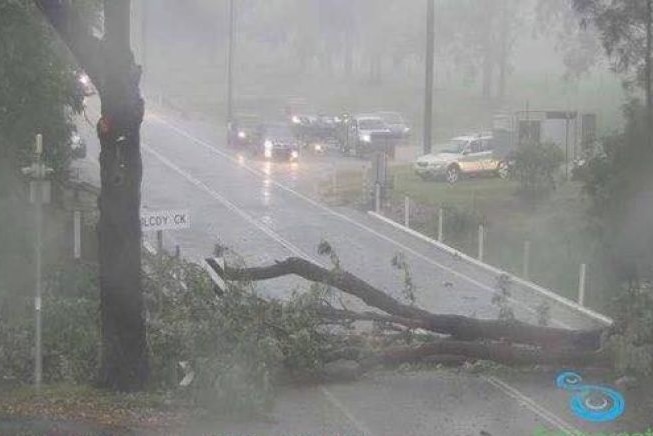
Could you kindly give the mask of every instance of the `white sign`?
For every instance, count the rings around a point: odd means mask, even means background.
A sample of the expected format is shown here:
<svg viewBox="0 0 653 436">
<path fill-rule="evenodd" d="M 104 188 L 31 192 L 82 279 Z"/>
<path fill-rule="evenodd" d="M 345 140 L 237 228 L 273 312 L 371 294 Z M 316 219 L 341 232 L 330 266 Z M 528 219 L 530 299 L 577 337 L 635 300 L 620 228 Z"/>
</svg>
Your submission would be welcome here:
<svg viewBox="0 0 653 436">
<path fill-rule="evenodd" d="M 190 215 L 188 211 L 184 210 L 172 210 L 168 211 L 141 211 L 141 227 L 143 232 L 166 230 L 177 230 L 190 228 Z"/>
</svg>

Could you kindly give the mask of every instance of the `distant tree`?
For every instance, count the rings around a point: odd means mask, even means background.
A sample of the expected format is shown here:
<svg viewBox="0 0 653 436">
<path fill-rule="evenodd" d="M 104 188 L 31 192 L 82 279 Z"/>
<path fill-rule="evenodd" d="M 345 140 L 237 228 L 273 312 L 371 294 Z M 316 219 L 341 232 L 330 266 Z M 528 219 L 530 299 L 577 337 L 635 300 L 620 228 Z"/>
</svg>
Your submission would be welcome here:
<svg viewBox="0 0 653 436">
<path fill-rule="evenodd" d="M 581 24 L 570 0 L 538 0 L 536 11 L 537 34 L 556 38 L 556 50 L 562 54 L 564 64 L 567 70 L 565 75 L 569 79 L 576 79 L 587 73 L 603 59 L 601 44 L 596 26 L 590 23 Z"/>
<path fill-rule="evenodd" d="M 31 236 L 33 229 L 27 215 L 25 185 L 19 170 L 31 162 L 36 133 L 43 133 L 46 164 L 55 169 L 54 178 L 59 180 L 67 178 L 71 155 L 70 140 L 73 129 L 71 118 L 73 112 L 80 109 L 81 100 L 75 97 L 73 67 L 66 55 L 65 49 L 39 18 L 37 9 L 28 1 L 0 1 L 0 248 L 0 319 L 15 311 L 16 304 L 9 304 L 7 299 L 31 295 L 31 276 L 25 272 L 25 266 L 31 264 L 32 249 Z"/>
<path fill-rule="evenodd" d="M 529 19 L 527 15 L 531 1 L 501 0 L 497 2 L 490 2 L 482 0 L 446 0 L 441 7 L 449 22 L 454 23 L 452 51 L 456 53 L 456 59 L 458 66 L 480 72 L 482 84 L 482 94 L 485 99 L 490 100 L 495 96 L 500 100 L 505 97 L 507 80 L 510 67 L 510 59 L 517 42 L 518 34 L 525 22 Z"/>
<path fill-rule="evenodd" d="M 643 89 L 645 94 L 645 100 L 650 119 L 653 119 L 653 96 L 651 86 L 651 72 L 652 67 L 651 56 L 653 41 L 652 25 L 653 15 L 653 0 L 570 0 L 582 24 L 595 26 L 601 36 L 601 40 L 608 55 L 615 61 L 614 67 L 616 71 L 625 75 L 625 83 L 630 86 L 637 86 Z"/>
</svg>

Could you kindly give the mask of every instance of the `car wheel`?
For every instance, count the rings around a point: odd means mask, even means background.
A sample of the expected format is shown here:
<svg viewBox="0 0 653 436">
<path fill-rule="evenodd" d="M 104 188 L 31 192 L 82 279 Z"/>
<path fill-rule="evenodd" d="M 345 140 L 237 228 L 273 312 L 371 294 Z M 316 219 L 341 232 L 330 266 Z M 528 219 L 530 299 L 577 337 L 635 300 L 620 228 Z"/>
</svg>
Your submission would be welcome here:
<svg viewBox="0 0 653 436">
<path fill-rule="evenodd" d="M 452 166 L 447 169 L 446 175 L 446 179 L 448 183 L 453 185 L 454 184 L 458 182 L 460 177 L 460 169 L 456 166 Z"/>
<path fill-rule="evenodd" d="M 509 167 L 507 162 L 500 162 L 498 165 L 497 171 L 498 175 L 501 179 L 505 180 L 509 178 L 510 172 Z"/>
</svg>

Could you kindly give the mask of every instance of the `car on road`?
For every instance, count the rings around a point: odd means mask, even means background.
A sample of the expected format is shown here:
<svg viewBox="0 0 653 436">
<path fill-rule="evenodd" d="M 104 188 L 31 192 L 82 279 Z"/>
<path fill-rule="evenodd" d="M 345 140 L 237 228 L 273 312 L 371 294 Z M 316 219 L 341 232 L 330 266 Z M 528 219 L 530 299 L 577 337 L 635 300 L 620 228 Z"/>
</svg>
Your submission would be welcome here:
<svg viewBox="0 0 653 436">
<path fill-rule="evenodd" d="M 241 115 L 233 120 L 228 127 L 228 138 L 229 146 L 238 149 L 249 149 L 257 140 L 257 129 L 260 125 L 261 121 L 259 117 L 255 115 Z"/>
<path fill-rule="evenodd" d="M 85 72 L 81 70 L 77 70 L 75 73 L 76 83 L 79 91 L 82 96 L 88 97 L 97 93 L 90 78 Z"/>
<path fill-rule="evenodd" d="M 77 132 L 74 132 L 71 137 L 70 143 L 71 149 L 71 154 L 73 159 L 82 159 L 86 158 L 87 152 L 87 148 L 86 143 Z"/>
<path fill-rule="evenodd" d="M 282 122 L 276 123 L 268 123 L 260 125 L 256 133 L 257 142 L 254 147 L 253 151 L 255 155 L 260 156 L 267 160 L 274 160 L 297 161 L 299 158 L 300 144 L 289 124 Z"/>
<path fill-rule="evenodd" d="M 381 117 L 375 114 L 359 114 L 348 119 L 342 125 L 346 132 L 343 136 L 344 140 L 340 147 L 343 154 L 353 155 L 359 157 L 364 157 L 377 152 L 385 152 L 390 157 L 394 157 L 397 143 L 397 139 L 390 128 Z"/>
<path fill-rule="evenodd" d="M 380 111 L 375 113 L 377 115 L 382 118 L 382 119 L 390 129 L 392 133 L 402 139 L 404 139 L 408 137 L 411 131 L 411 129 L 405 119 L 401 114 L 397 112 Z"/>
<path fill-rule="evenodd" d="M 471 136 L 462 136 L 454 138 L 438 152 L 422 156 L 415 161 L 413 166 L 417 175 L 424 179 L 434 179 L 443 178 L 451 184 L 458 182 L 462 176 L 495 175 L 505 179 L 509 176 L 509 162 L 494 152 L 499 148 L 491 135 L 473 135 Z"/>
</svg>

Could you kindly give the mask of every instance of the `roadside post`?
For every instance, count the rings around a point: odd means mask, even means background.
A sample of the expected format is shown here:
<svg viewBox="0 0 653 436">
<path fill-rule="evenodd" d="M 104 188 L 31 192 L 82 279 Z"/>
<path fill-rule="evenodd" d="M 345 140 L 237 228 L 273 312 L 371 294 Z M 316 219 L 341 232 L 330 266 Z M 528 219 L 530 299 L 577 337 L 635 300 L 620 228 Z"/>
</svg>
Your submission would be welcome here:
<svg viewBox="0 0 653 436">
<path fill-rule="evenodd" d="M 405 196 L 405 212 L 404 221 L 405 227 L 410 228 L 410 200 L 409 196 Z"/>
<path fill-rule="evenodd" d="M 35 223 L 35 327 L 34 381 L 37 389 L 41 389 L 42 379 L 42 263 L 42 242 L 43 220 L 43 204 L 50 204 L 51 196 L 51 186 L 50 181 L 45 179 L 53 172 L 53 169 L 46 167 L 42 160 L 43 148 L 43 139 L 41 134 L 36 135 L 34 161 L 30 167 L 22 168 L 22 173 L 31 178 L 30 183 L 30 201 L 35 207 L 34 211 Z"/>
<path fill-rule="evenodd" d="M 522 272 L 522 277 L 527 280 L 529 279 L 530 256 L 531 246 L 531 241 L 527 239 L 524 243 L 523 259 Z"/>
<path fill-rule="evenodd" d="M 79 260 L 81 257 L 81 211 L 75 210 L 73 213 L 73 256 L 75 260 Z"/>
<path fill-rule="evenodd" d="M 439 242 L 443 242 L 443 238 L 444 220 L 444 209 L 441 207 L 439 210 L 438 232 L 438 240 Z"/>
<path fill-rule="evenodd" d="M 585 305 L 586 278 L 587 269 L 587 265 L 583 263 L 580 267 L 579 280 L 578 301 L 579 305 L 584 307 Z"/>
<path fill-rule="evenodd" d="M 375 211 L 378 215 L 380 213 L 381 205 L 381 186 L 379 182 L 375 182 Z"/>
<path fill-rule="evenodd" d="M 485 230 L 483 224 L 479 225 L 478 234 L 478 260 L 482 262 L 484 259 Z"/>
<path fill-rule="evenodd" d="M 156 231 L 157 249 L 157 253 L 160 254 L 163 252 L 163 232 L 162 230 L 158 230 Z"/>
<path fill-rule="evenodd" d="M 143 210 L 141 213 L 141 228 L 143 232 L 155 232 L 157 241 L 157 253 L 162 254 L 164 249 L 163 244 L 163 232 L 166 230 L 180 230 L 189 229 L 191 225 L 191 219 L 189 211 L 185 210 L 167 210 L 155 211 Z M 179 252 L 176 248 L 175 255 Z"/>
</svg>

